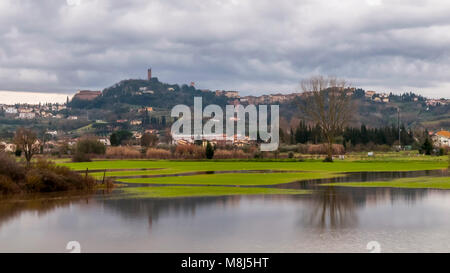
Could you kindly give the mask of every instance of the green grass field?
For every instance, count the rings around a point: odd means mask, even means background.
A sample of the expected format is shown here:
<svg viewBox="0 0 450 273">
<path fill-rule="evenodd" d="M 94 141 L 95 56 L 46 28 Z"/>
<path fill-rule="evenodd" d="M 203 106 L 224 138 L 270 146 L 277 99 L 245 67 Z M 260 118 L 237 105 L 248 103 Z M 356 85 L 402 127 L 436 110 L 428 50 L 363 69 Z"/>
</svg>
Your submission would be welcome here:
<svg viewBox="0 0 450 273">
<path fill-rule="evenodd" d="M 173 185 L 171 186 L 138 188 L 130 187 L 124 191 L 136 196 L 145 197 L 174 197 L 249 194 L 293 194 L 294 192 L 278 189 L 263 187 L 273 185 L 305 180 L 335 177 L 349 172 L 372 171 L 410 171 L 444 169 L 448 167 L 447 157 L 421 157 L 417 158 L 405 157 L 398 157 L 394 159 L 389 155 L 368 160 L 357 160 L 351 159 L 327 163 L 311 160 L 302 162 L 294 161 L 238 161 L 234 160 L 224 161 L 171 161 L 129 160 L 96 161 L 85 163 L 78 163 L 58 162 L 59 165 L 67 166 L 75 170 L 81 171 L 89 169 L 91 175 L 101 180 L 105 169 L 118 171 L 106 171 L 106 176 L 114 176 L 114 180 L 129 184 L 150 184 Z M 248 173 L 200 174 L 185 176 L 153 177 L 149 178 L 131 178 L 131 176 L 175 174 L 210 171 L 240 171 L 238 170 L 253 171 L 271 170 L 276 171 L 291 171 L 287 173 Z M 248 186 L 243 188 L 228 186 Z"/>
<path fill-rule="evenodd" d="M 232 174 L 213 174 L 203 175 L 187 176 L 171 177 L 149 178 L 118 179 L 118 181 L 128 183 L 164 184 L 174 184 L 197 185 L 234 185 L 249 186 L 272 185 L 287 183 L 295 181 L 333 177 L 338 176 L 338 174 L 330 173 L 279 173 L 251 174 L 246 173 L 238 174 L 234 173 Z"/>
<path fill-rule="evenodd" d="M 137 187 L 121 189 L 121 193 L 115 198 L 165 198 L 188 197 L 220 196 L 239 195 L 268 195 L 266 194 L 275 195 L 293 195 L 306 194 L 310 193 L 309 191 L 301 190 L 280 189 L 255 187 L 251 188 L 233 187 L 203 187 L 169 186 L 165 186 L 163 187 Z"/>
<path fill-rule="evenodd" d="M 128 173 L 125 175 L 142 174 L 169 174 L 200 171 L 216 171 L 239 170 L 278 170 L 301 171 L 351 172 L 364 171 L 406 171 L 423 170 L 442 169 L 447 168 L 448 162 L 435 156 L 435 160 L 376 160 L 354 161 L 336 161 L 332 163 L 326 163 L 319 161 L 292 162 L 286 161 L 272 161 L 270 162 L 262 161 L 167 161 L 133 160 L 122 160 L 98 161 L 83 163 L 60 163 L 60 165 L 67 166 L 75 170 L 99 170 L 99 173 L 105 169 L 131 169 L 154 168 L 159 168 L 162 170 L 141 171 Z M 118 176 L 117 171 L 109 175 Z"/>
<path fill-rule="evenodd" d="M 415 178 L 405 178 L 388 181 L 366 182 L 337 183 L 327 184 L 323 184 L 323 186 L 330 186 L 353 187 L 377 187 L 400 188 L 410 188 L 439 189 L 450 189 L 450 177 L 419 177 Z"/>
</svg>

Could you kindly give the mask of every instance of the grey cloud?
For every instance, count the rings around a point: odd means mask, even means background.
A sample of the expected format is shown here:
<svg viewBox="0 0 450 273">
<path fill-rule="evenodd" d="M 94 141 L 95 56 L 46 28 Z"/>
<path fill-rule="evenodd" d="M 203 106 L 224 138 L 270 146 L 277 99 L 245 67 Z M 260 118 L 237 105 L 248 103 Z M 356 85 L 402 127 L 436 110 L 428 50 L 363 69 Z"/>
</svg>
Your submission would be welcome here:
<svg viewBox="0 0 450 273">
<path fill-rule="evenodd" d="M 450 2 L 443 0 L 393 0 L 388 1 L 334 0 L 273 1 L 265 0 L 158 0 L 149 1 L 143 0 L 111 1 L 105 0 L 82 0 L 79 6 L 68 6 L 65 0 L 2 0 L 0 6 L 0 90 L 52 91 L 71 93 L 80 88 L 101 89 L 125 78 L 144 78 L 147 66 L 151 66 L 160 80 L 172 83 L 187 83 L 194 80 L 200 88 L 239 90 L 245 94 L 259 94 L 271 92 L 296 92 L 301 78 L 318 73 L 332 75 L 348 79 L 356 86 L 384 91 L 415 91 L 430 96 L 450 96 L 448 75 L 450 71 L 450 36 L 446 35 L 450 29 Z"/>
</svg>

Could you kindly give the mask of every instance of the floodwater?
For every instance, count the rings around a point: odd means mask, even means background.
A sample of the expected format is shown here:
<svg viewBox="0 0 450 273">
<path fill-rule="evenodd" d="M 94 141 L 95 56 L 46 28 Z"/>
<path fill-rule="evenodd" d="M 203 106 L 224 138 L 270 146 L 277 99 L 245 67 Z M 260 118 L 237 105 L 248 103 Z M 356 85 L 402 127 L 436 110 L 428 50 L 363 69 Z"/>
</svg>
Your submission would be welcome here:
<svg viewBox="0 0 450 273">
<path fill-rule="evenodd" d="M 433 176 L 448 176 L 448 171 L 357 173 L 341 178 L 289 183 L 276 187 L 314 189 L 316 193 L 299 196 L 239 196 L 162 199 L 120 199 L 110 197 L 120 195 L 120 190 L 110 193 L 99 193 L 88 195 L 41 195 L 29 197 L 25 200 L 12 199 L 0 201 L 0 252 L 68 252 L 65 247 L 69 241 L 79 241 L 82 252 L 368 252 L 367 243 L 375 241 L 381 252 L 450 252 L 450 190 L 367 188 L 317 187 L 317 183 L 328 182 L 369 181 L 428 175 Z"/>
</svg>

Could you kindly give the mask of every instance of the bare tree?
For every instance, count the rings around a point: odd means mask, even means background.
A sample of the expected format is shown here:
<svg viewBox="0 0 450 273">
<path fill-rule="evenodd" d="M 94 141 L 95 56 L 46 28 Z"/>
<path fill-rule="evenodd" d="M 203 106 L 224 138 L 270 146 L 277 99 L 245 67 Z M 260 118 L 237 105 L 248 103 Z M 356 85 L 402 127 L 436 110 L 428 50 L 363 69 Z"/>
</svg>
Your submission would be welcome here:
<svg viewBox="0 0 450 273">
<path fill-rule="evenodd" d="M 348 93 L 350 89 L 345 80 L 341 80 L 334 77 L 330 77 L 326 78 L 322 76 L 314 76 L 301 82 L 301 87 L 303 91 L 302 98 L 299 106 L 303 114 L 313 122 L 319 126 L 327 143 L 327 156 L 326 161 L 332 161 L 334 139 L 342 130 L 345 125 L 349 120 L 351 116 L 352 105 L 351 101 L 351 97 Z"/>
<path fill-rule="evenodd" d="M 159 139 L 157 135 L 155 134 L 148 133 L 144 133 L 142 136 L 141 141 L 141 146 L 146 147 L 152 147 L 156 145 L 158 143 Z"/>
<path fill-rule="evenodd" d="M 23 128 L 19 128 L 15 133 L 14 142 L 17 146 L 17 148 L 21 149 L 25 156 L 27 162 L 27 166 L 29 166 L 33 155 L 39 152 L 39 144 L 37 136 L 32 130 Z"/>
</svg>

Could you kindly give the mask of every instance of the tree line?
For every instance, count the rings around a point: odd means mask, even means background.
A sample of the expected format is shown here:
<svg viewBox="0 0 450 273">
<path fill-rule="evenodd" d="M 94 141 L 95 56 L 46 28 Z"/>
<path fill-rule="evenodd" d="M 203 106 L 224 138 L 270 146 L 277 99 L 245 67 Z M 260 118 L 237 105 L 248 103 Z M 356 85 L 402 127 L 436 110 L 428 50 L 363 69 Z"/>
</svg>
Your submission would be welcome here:
<svg viewBox="0 0 450 273">
<path fill-rule="evenodd" d="M 379 128 L 367 128 L 367 126 L 363 124 L 359 128 L 351 127 L 347 127 L 340 132 L 336 138 L 336 143 L 356 145 L 360 144 L 364 145 L 371 143 L 378 145 L 387 145 L 391 146 L 397 144 L 398 146 L 399 134 L 399 130 L 398 126 L 387 126 Z M 309 125 L 304 121 L 300 121 L 299 126 L 295 129 L 291 128 L 288 137 L 284 137 L 285 141 L 291 144 L 304 144 L 309 143 L 316 144 L 323 143 L 324 140 L 321 128 L 317 125 L 313 126 Z M 414 132 L 405 128 L 402 124 L 400 127 L 400 139 L 401 145 L 413 145 L 415 141 Z"/>
</svg>

